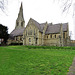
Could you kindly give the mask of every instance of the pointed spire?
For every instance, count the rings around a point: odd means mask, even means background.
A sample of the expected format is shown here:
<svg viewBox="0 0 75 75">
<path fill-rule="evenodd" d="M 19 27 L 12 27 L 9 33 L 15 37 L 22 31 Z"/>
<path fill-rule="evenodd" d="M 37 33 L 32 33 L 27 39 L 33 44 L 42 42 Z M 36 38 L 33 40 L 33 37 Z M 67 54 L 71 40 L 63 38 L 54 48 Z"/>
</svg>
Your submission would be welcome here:
<svg viewBox="0 0 75 75">
<path fill-rule="evenodd" d="M 20 11 L 23 11 L 23 6 L 21 1 L 21 4 Z"/>
<path fill-rule="evenodd" d="M 25 23 L 23 15 L 23 8 L 22 3 L 21 1 L 20 11 L 19 9 L 18 17 L 16 21 L 16 24 L 15 29 L 24 28 L 25 24 Z"/>
<path fill-rule="evenodd" d="M 23 13 L 23 6 L 21 1 L 21 4 L 18 16 L 17 20 L 24 20 Z"/>
</svg>

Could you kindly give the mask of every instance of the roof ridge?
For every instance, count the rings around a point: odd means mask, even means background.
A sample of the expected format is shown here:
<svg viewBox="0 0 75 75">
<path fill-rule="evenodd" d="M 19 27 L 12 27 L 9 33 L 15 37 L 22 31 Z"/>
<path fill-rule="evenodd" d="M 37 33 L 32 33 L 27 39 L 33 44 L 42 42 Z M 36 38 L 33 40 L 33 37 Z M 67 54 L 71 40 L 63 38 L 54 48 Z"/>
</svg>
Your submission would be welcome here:
<svg viewBox="0 0 75 75">
<path fill-rule="evenodd" d="M 38 23 L 39 25 L 39 22 L 38 22 L 32 18 L 29 18 L 32 20 Z"/>
<path fill-rule="evenodd" d="M 35 20 L 31 18 L 29 19 L 32 20 L 32 21 L 39 30 L 40 32 L 41 30 L 40 23 Z"/>
<path fill-rule="evenodd" d="M 45 24 L 46 24 L 46 22 L 44 23 L 40 23 L 40 25 Z"/>
</svg>

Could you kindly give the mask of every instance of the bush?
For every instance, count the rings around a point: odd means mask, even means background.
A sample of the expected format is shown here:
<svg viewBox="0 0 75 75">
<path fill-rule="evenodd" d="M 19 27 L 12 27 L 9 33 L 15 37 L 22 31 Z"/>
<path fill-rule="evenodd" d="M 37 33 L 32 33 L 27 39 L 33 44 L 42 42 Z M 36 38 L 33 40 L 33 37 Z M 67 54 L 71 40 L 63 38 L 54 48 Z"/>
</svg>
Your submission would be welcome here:
<svg viewBox="0 0 75 75">
<path fill-rule="evenodd" d="M 23 43 L 12 43 L 9 45 L 23 45 Z"/>
</svg>

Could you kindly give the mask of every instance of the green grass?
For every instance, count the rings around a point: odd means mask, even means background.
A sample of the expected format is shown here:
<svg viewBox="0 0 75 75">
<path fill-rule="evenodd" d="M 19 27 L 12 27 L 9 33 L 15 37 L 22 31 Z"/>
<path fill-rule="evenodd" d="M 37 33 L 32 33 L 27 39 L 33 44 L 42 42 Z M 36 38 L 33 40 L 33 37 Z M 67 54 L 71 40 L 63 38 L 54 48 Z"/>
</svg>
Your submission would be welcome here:
<svg viewBox="0 0 75 75">
<path fill-rule="evenodd" d="M 68 70 L 69 72 L 69 67 L 71 66 L 73 59 L 75 55 L 75 47 L 57 47 L 41 46 L 7 46 L 5 47 L 0 47 L 0 75 L 67 75 Z"/>
</svg>

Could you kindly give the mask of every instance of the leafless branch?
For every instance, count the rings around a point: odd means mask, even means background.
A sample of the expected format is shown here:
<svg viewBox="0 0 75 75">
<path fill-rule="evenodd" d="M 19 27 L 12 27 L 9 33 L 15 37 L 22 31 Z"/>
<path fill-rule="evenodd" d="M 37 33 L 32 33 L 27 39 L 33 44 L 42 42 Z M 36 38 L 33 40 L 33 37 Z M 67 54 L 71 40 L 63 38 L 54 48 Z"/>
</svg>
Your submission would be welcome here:
<svg viewBox="0 0 75 75">
<path fill-rule="evenodd" d="M 73 1 L 75 0 L 56 0 L 61 6 L 62 12 L 63 14 L 63 12 L 67 12 L 68 13 L 73 4 Z M 54 1 L 55 1 L 55 0 L 54 0 Z"/>
<path fill-rule="evenodd" d="M 63 5 L 63 12 L 67 11 L 67 13 L 72 5 L 73 1 L 74 0 L 67 0 Z"/>
<path fill-rule="evenodd" d="M 6 7 L 8 3 L 8 0 L 0 0 L 0 9 L 3 10 L 1 11 L 5 13 Z"/>
</svg>

